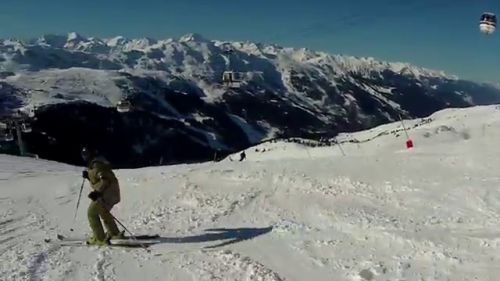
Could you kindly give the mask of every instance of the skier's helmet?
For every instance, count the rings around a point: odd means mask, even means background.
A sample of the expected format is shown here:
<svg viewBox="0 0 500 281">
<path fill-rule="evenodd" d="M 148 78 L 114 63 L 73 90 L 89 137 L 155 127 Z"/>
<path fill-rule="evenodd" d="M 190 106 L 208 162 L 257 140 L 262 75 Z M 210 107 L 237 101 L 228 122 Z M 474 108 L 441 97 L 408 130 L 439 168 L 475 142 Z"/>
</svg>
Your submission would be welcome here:
<svg viewBox="0 0 500 281">
<path fill-rule="evenodd" d="M 93 159 L 92 158 L 96 156 L 96 150 L 91 148 L 85 147 L 83 147 L 81 153 L 81 155 L 82 159 L 86 162 L 88 162 Z"/>
</svg>

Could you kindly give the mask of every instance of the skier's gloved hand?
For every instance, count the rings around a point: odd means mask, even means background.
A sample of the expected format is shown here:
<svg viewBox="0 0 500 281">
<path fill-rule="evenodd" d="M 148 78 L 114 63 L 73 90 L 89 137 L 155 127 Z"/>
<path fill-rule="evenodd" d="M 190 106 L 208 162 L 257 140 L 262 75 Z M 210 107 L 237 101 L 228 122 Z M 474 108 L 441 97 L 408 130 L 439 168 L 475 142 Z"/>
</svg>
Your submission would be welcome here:
<svg viewBox="0 0 500 281">
<path fill-rule="evenodd" d="M 97 191 L 91 191 L 93 192 L 89 193 L 88 198 L 89 198 L 93 201 L 95 201 L 102 197 L 102 193 Z"/>
<path fill-rule="evenodd" d="M 87 170 L 83 170 L 85 171 L 82 171 L 82 177 L 85 179 L 89 179 L 89 174 Z"/>
</svg>

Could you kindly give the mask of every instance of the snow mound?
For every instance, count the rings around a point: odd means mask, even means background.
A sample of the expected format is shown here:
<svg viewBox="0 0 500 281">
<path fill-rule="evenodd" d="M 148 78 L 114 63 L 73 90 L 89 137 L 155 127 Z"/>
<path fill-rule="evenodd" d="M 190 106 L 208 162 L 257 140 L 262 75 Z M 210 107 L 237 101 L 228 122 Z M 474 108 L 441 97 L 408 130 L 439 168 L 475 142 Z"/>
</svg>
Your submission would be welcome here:
<svg viewBox="0 0 500 281">
<path fill-rule="evenodd" d="M 404 129 L 406 128 L 409 138 L 414 142 L 415 146 L 411 151 L 417 153 L 423 150 L 427 150 L 434 146 L 438 151 L 453 143 L 469 145 L 475 144 L 472 140 L 483 141 L 489 136 L 497 138 L 497 131 L 493 128 L 500 124 L 500 106 L 496 105 L 490 106 L 481 106 L 464 109 L 446 109 L 435 113 L 426 118 L 399 121 L 379 126 L 369 130 L 352 133 L 342 133 L 335 139 L 327 140 L 323 142 L 296 138 L 285 141 L 281 140 L 271 140 L 245 150 L 247 161 L 255 161 L 297 159 L 326 158 L 348 155 L 353 156 L 359 156 L 377 154 L 386 152 L 391 153 L 395 151 L 406 152 L 406 142 L 407 138 Z M 240 152 L 228 156 L 224 161 L 238 161 Z"/>
</svg>

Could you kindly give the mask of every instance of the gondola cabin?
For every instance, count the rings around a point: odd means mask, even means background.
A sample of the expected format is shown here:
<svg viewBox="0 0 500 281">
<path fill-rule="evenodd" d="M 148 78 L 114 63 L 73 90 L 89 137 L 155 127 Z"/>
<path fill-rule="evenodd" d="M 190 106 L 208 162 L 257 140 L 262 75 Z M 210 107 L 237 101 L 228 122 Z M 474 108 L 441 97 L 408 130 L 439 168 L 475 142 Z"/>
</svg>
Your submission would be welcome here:
<svg viewBox="0 0 500 281">
<path fill-rule="evenodd" d="M 485 34 L 491 34 L 495 32 L 497 22 L 496 15 L 492 13 L 486 12 L 481 16 L 480 21 L 479 27 L 481 32 Z"/>
<path fill-rule="evenodd" d="M 123 113 L 131 112 L 130 111 L 132 106 L 130 102 L 131 101 L 126 100 L 122 100 L 120 101 L 119 101 L 116 107 L 118 112 Z"/>
</svg>

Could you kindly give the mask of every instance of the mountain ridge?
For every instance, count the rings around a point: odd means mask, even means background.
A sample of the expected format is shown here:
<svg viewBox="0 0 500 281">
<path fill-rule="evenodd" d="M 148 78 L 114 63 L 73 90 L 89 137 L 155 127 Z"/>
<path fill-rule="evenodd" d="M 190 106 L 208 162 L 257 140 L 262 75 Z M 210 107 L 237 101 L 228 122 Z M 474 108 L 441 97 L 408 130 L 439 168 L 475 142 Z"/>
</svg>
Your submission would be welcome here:
<svg viewBox="0 0 500 281">
<path fill-rule="evenodd" d="M 152 38 L 130 39 L 121 36 L 103 39 L 71 33 L 67 35 L 46 35 L 31 41 L 0 40 L 0 82 L 4 99 L 0 98 L 0 115 L 7 115 L 21 108 L 37 108 L 37 120 L 33 120 L 34 132 L 26 139 L 30 150 L 47 158 L 70 163 L 77 162 L 77 147 L 91 144 L 105 150 L 111 150 L 116 162 L 125 166 L 148 165 L 170 160 L 174 163 L 211 160 L 214 153 L 225 154 L 243 149 L 266 139 L 296 137 L 314 138 L 333 137 L 339 133 L 357 131 L 405 118 L 421 118 L 448 107 L 462 107 L 500 103 L 500 88 L 496 85 L 462 80 L 455 76 L 405 63 L 384 62 L 371 58 L 360 58 L 316 52 L 305 48 L 291 48 L 270 44 L 209 40 L 198 34 L 188 34 L 176 39 L 157 40 Z M 115 108 L 119 102 L 129 100 L 134 110 L 124 114 L 117 113 Z M 222 78 L 231 73 L 242 80 L 229 86 Z M 122 141 L 126 156 L 119 156 L 114 144 Z M 95 115 L 106 120 L 99 125 L 88 125 L 89 120 L 95 123 Z M 100 131 L 99 141 L 94 140 L 94 131 Z M 66 116 L 76 110 L 80 116 Z M 56 122 L 64 123 L 63 127 L 53 126 Z M 53 145 L 47 135 L 57 140 Z M 164 148 L 173 145 L 171 152 Z"/>
</svg>

